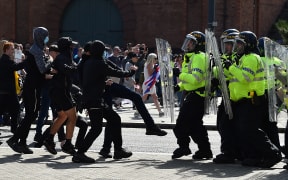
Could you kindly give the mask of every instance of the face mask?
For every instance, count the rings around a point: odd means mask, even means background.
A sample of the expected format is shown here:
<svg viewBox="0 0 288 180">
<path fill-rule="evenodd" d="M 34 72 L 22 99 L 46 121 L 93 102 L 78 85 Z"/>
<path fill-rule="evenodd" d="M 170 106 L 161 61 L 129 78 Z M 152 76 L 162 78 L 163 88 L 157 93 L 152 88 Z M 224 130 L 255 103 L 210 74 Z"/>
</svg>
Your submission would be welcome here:
<svg viewBox="0 0 288 180">
<path fill-rule="evenodd" d="M 47 35 L 44 40 L 44 44 L 47 44 L 49 41 L 49 37 Z"/>
<path fill-rule="evenodd" d="M 104 51 L 102 57 L 103 59 L 107 59 L 108 55 L 107 51 Z"/>
</svg>

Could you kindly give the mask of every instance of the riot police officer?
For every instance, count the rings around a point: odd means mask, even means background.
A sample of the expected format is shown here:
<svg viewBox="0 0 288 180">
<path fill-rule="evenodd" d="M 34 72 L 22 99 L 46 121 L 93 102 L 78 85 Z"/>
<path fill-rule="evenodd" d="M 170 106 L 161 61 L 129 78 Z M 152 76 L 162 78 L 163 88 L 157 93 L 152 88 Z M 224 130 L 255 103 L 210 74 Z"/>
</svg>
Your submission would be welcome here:
<svg viewBox="0 0 288 180">
<path fill-rule="evenodd" d="M 239 64 L 233 63 L 233 64 L 229 61 L 223 62 L 223 66 L 231 73 L 232 77 L 229 81 L 229 86 L 230 98 L 233 104 L 233 116 L 235 123 L 235 130 L 243 157 L 242 165 L 247 166 L 254 166 L 267 168 L 272 166 L 281 161 L 281 154 L 278 148 L 273 144 L 271 142 L 263 131 L 259 129 L 261 121 L 259 115 L 263 105 L 265 89 L 265 76 L 263 63 L 258 55 L 254 53 L 257 46 L 257 37 L 252 31 L 244 31 L 239 33 L 239 37 L 236 38 L 236 46 L 237 54 L 240 55 Z"/>
<path fill-rule="evenodd" d="M 263 119 L 261 126 L 261 128 L 267 135 L 273 144 L 277 146 L 280 150 L 280 144 L 278 131 L 277 122 L 271 119 L 270 120 L 269 112 L 268 91 L 268 87 L 270 87 L 271 86 L 267 83 L 273 83 L 273 87 L 276 85 L 281 86 L 280 81 L 275 81 L 276 77 L 274 77 L 272 81 L 273 82 L 267 81 L 269 80 L 265 81 L 266 85 L 265 86 L 265 106 L 263 106 L 263 110 L 261 114 Z M 281 66 L 282 63 L 280 59 L 276 57 L 270 58 L 265 57 L 265 54 L 264 41 L 270 39 L 267 37 L 262 37 L 258 39 L 258 47 L 260 51 L 260 56 L 264 64 L 265 72 L 270 70 L 271 68 L 272 70 L 274 66 Z"/>
<path fill-rule="evenodd" d="M 172 159 L 179 158 L 185 155 L 191 154 L 191 151 L 189 147 L 190 140 L 190 136 L 197 145 L 199 150 L 191 157 L 194 159 L 199 159 L 197 160 L 213 158 L 212 152 L 210 148 L 210 144 L 207 131 L 203 124 L 204 109 L 205 91 L 205 78 L 207 66 L 205 55 L 202 51 L 205 51 L 205 36 L 202 32 L 196 31 L 190 32 L 192 33 L 187 34 L 181 49 L 185 51 L 184 60 L 182 64 L 182 72 L 174 68 L 173 71 L 174 75 L 179 76 L 180 81 L 181 82 L 174 87 L 174 91 L 186 91 L 184 101 L 179 113 L 176 123 L 176 125 L 173 130 L 175 135 L 177 139 L 177 144 L 180 146 L 173 152 Z"/>
<path fill-rule="evenodd" d="M 220 135 L 221 139 L 221 143 L 220 150 L 221 148 L 221 153 L 216 156 L 213 160 L 214 163 L 222 164 L 223 163 L 234 163 L 236 158 L 237 159 L 241 159 L 241 157 L 237 142 L 235 135 L 235 123 L 234 121 L 229 119 L 228 115 L 226 114 L 224 104 L 224 100 L 222 100 L 221 103 L 218 108 L 217 115 L 217 122 L 216 120 L 217 129 Z M 239 34 L 239 31 L 235 29 L 228 29 L 223 32 L 221 36 L 222 49 L 223 55 L 222 53 L 221 58 L 222 62 L 229 61 L 232 63 L 234 63 L 238 64 L 238 58 L 236 52 L 234 51 L 235 39 Z M 231 77 L 231 75 L 228 70 L 224 68 L 224 74 L 226 79 L 226 83 L 229 84 L 229 80 Z M 226 33 L 231 32 L 228 34 Z"/>
</svg>

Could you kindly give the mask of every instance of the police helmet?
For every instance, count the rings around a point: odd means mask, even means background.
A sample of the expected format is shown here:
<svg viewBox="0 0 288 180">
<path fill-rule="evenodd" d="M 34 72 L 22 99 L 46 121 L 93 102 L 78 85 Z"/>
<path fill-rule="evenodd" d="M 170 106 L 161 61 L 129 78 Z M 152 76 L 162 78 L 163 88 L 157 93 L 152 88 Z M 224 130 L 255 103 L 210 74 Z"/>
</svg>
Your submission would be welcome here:
<svg viewBox="0 0 288 180">
<path fill-rule="evenodd" d="M 181 49 L 185 52 L 189 51 L 188 50 L 188 44 L 191 40 L 194 41 L 195 44 L 197 44 L 197 40 L 196 37 L 192 36 L 194 35 L 188 34 L 187 34 L 182 45 Z"/>
<path fill-rule="evenodd" d="M 240 36 L 239 35 L 239 32 L 231 32 L 233 33 L 229 33 L 223 40 L 224 43 L 229 42 L 233 42 L 231 43 L 235 42 L 236 37 Z"/>
<path fill-rule="evenodd" d="M 236 29 L 227 29 L 222 33 L 220 38 L 222 39 L 226 38 L 228 34 L 233 33 L 238 33 L 240 32 Z"/>
<path fill-rule="evenodd" d="M 270 38 L 266 37 L 262 37 L 258 39 L 258 47 L 260 52 L 260 56 L 264 57 L 265 55 L 265 51 L 264 42 L 268 40 L 270 40 Z"/>
<path fill-rule="evenodd" d="M 224 44 L 224 40 L 228 35 L 229 34 L 234 33 L 238 33 L 240 32 L 236 29 L 227 29 L 221 34 L 220 39 L 221 50 L 223 53 L 225 49 Z"/>
<path fill-rule="evenodd" d="M 194 31 L 190 33 L 192 35 L 196 38 L 197 42 L 195 49 L 195 51 L 200 51 L 205 52 L 205 41 L 206 43 L 205 38 L 205 34 L 199 31 Z"/>
<path fill-rule="evenodd" d="M 245 53 L 253 52 L 254 51 L 259 48 L 258 47 L 257 44 L 258 44 L 257 37 L 253 32 L 249 31 L 244 31 L 240 32 L 238 37 L 236 37 L 236 41 L 240 41 L 240 42 L 244 43 Z"/>
</svg>

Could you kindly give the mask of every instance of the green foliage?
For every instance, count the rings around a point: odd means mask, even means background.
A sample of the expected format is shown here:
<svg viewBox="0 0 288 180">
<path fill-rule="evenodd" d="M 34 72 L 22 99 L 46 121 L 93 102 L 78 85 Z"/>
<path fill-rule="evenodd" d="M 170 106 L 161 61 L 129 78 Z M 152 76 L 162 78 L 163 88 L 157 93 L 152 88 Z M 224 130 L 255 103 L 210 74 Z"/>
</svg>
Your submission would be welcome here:
<svg viewBox="0 0 288 180">
<path fill-rule="evenodd" d="M 284 44 L 288 44 L 288 21 L 284 20 L 280 20 L 282 19 L 278 20 L 275 24 L 275 25 L 278 30 L 280 34 L 283 39 Z"/>
</svg>

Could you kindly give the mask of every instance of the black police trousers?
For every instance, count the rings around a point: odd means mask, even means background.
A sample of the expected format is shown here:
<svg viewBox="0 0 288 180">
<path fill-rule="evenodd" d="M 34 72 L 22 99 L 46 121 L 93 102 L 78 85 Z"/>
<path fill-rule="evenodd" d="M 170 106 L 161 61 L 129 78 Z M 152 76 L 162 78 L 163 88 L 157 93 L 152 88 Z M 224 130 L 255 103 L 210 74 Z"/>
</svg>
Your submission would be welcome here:
<svg viewBox="0 0 288 180">
<path fill-rule="evenodd" d="M 194 142 L 198 145 L 198 149 L 201 151 L 206 151 L 210 150 L 210 145 L 207 131 L 204 125 L 203 126 L 203 121 L 202 119 L 204 115 L 204 101 L 205 99 L 194 92 L 187 92 L 187 93 L 184 99 L 183 104 L 180 109 L 177 120 L 176 119 L 176 124 L 173 130 L 175 135 L 177 139 L 177 144 L 178 144 L 180 148 L 185 148 L 189 147 L 190 140 L 190 136 Z"/>
<path fill-rule="evenodd" d="M 239 141 L 239 145 L 243 156 L 245 158 L 257 159 L 262 158 L 272 158 L 276 157 L 279 153 L 279 149 L 271 142 L 265 132 L 259 128 L 262 122 L 262 119 L 260 115 L 261 111 L 265 105 L 263 103 L 256 105 L 252 103 L 251 99 L 246 99 L 244 98 L 238 102 L 234 103 L 234 112 L 233 110 L 234 115 L 237 137 Z"/>
<path fill-rule="evenodd" d="M 222 99 L 221 103 L 218 108 L 217 115 L 217 119 L 216 123 L 217 129 L 220 135 L 221 139 L 221 143 L 220 147 L 221 153 L 222 153 L 231 157 L 238 158 L 236 157 L 241 157 L 241 155 L 238 142 L 237 135 L 235 131 L 236 128 L 235 125 L 236 124 L 234 119 L 229 119 L 229 116 L 226 114 L 225 109 L 224 102 Z M 233 110 L 233 104 L 232 106 L 232 112 Z"/>
</svg>

